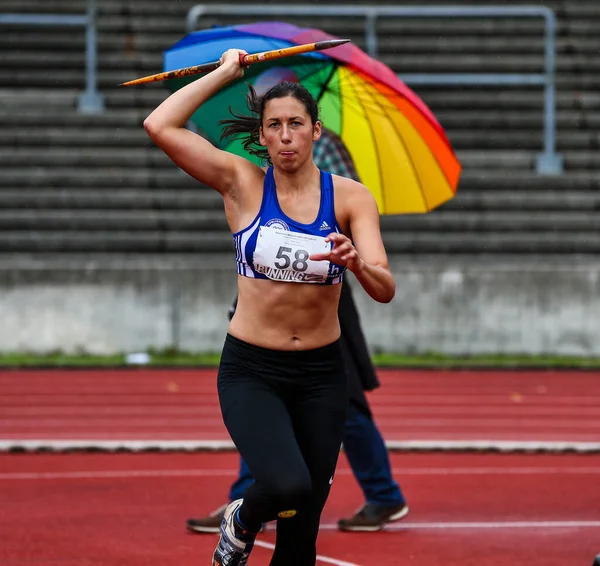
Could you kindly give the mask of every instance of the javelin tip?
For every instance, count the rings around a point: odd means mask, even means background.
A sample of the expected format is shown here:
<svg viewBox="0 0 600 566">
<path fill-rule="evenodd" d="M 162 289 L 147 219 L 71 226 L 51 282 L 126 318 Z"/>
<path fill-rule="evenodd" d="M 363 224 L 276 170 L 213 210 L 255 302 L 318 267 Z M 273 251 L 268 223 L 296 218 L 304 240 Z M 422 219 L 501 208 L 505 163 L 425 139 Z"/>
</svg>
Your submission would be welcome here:
<svg viewBox="0 0 600 566">
<path fill-rule="evenodd" d="M 320 41 L 315 44 L 315 50 L 329 49 L 335 47 L 351 42 L 351 39 L 335 39 L 333 40 L 328 40 Z"/>
</svg>

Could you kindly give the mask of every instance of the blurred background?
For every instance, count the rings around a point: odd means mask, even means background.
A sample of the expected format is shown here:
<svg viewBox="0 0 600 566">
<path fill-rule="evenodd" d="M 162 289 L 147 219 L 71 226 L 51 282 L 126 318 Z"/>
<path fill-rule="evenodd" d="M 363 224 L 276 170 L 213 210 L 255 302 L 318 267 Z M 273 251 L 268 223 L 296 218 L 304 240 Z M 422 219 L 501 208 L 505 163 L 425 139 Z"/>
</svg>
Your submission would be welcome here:
<svg viewBox="0 0 600 566">
<path fill-rule="evenodd" d="M 414 7 L 415 2 L 313 2 L 294 5 L 295 16 L 283 11 L 261 16 L 244 13 L 259 5 L 238 1 L 238 16 L 210 12 L 224 3 L 206 3 L 202 12 L 194 0 L 0 0 L 0 357 L 19 359 L 53 354 L 115 356 L 125 353 L 167 352 L 218 353 L 227 325 L 226 311 L 235 293 L 236 280 L 232 240 L 225 221 L 220 196 L 179 171 L 146 136 L 141 122 L 169 93 L 164 83 L 132 88 L 117 87 L 121 82 L 163 71 L 163 52 L 191 30 L 259 20 L 280 20 L 350 38 L 359 46 L 388 65 L 428 104 L 444 128 L 464 168 L 456 197 L 428 215 L 383 216 L 382 228 L 398 290 L 392 305 L 377 305 L 353 286 L 372 352 L 412 356 L 569 356 L 582 360 L 600 356 L 600 229 L 600 161 L 599 157 L 600 91 L 600 9 L 589 0 L 505 1 L 502 9 L 476 11 L 498 5 L 497 1 L 420 0 L 418 7 L 432 10 L 422 15 L 380 15 L 380 7 Z M 366 15 L 340 16 L 330 7 L 369 6 Z M 473 13 L 456 15 L 433 7 L 467 7 Z"/>
</svg>

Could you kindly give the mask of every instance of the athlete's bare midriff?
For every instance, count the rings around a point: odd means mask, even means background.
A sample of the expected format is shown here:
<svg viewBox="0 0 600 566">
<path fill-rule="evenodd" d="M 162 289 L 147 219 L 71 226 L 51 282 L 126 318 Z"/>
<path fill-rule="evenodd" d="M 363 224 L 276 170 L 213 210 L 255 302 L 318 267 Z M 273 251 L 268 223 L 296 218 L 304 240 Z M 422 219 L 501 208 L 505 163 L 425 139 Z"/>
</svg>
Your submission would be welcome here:
<svg viewBox="0 0 600 566">
<path fill-rule="evenodd" d="M 238 276 L 238 302 L 235 314 L 229 326 L 229 333 L 243 341 L 262 347 L 277 350 L 306 350 L 318 348 L 335 342 L 340 336 L 340 328 L 338 318 L 338 304 L 341 285 L 326 285 L 271 281 Z"/>
</svg>

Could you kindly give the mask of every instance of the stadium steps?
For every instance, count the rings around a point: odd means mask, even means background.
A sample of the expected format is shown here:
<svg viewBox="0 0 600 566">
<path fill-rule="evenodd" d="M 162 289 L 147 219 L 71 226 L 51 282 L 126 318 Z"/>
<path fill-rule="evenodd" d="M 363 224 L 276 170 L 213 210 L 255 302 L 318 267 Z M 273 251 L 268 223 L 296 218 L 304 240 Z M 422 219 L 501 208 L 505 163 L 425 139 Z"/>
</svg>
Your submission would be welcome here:
<svg viewBox="0 0 600 566">
<path fill-rule="evenodd" d="M 79 187 L 70 189 L 41 188 L 37 187 L 22 190 L 22 188 L 4 187 L 0 188 L 0 210 L 25 210 L 29 211 L 44 210 L 49 212 L 56 209 L 64 211 L 70 210 L 74 217 L 94 211 L 103 211 L 107 213 L 114 211 L 152 211 L 157 210 L 166 211 L 170 210 L 183 211 L 222 213 L 223 206 L 221 196 L 214 191 L 191 189 L 161 189 L 133 188 L 123 189 L 105 186 L 95 188 L 95 190 L 83 190 Z"/>
<path fill-rule="evenodd" d="M 162 70 L 162 51 L 184 35 L 186 10 L 197 2 L 158 3 L 153 0 L 102 0 L 99 4 L 99 83 L 108 108 L 102 116 L 81 116 L 76 112 L 77 98 L 84 86 L 84 31 L 71 28 L 37 28 L 29 26 L 3 26 L 0 43 L 3 54 L 0 69 L 0 254 L 101 253 L 208 253 L 231 249 L 220 198 L 177 169 L 148 139 L 142 128 L 143 118 L 168 94 L 163 84 L 121 89 L 117 83 Z M 465 167 L 457 197 L 428 216 L 383 217 L 382 222 L 389 253 L 416 254 L 552 254 L 595 253 L 599 245 L 595 217 L 600 205 L 600 174 L 598 162 L 600 104 L 598 64 L 600 14 L 593 2 L 552 0 L 544 3 L 558 11 L 557 148 L 564 154 L 566 171 L 562 177 L 541 177 L 534 172 L 535 156 L 542 150 L 543 96 L 539 87 L 413 87 L 439 118 Z M 389 18 L 378 21 L 379 57 L 400 74 L 435 72 L 541 72 L 543 68 L 543 28 L 540 20 L 451 20 L 413 19 L 409 21 Z M 82 0 L 3 0 L 2 12 L 82 13 Z M 300 25 L 309 24 L 352 39 L 364 49 L 364 24 L 361 18 L 290 19 Z M 473 4 L 469 1 L 423 0 L 420 5 Z M 529 5 L 527 1 L 510 1 L 504 4 Z M 223 23 L 209 17 L 205 24 Z"/>
<path fill-rule="evenodd" d="M 5 174 L 10 176 L 13 168 L 29 167 L 34 161 L 39 170 L 67 167 L 93 169 L 128 167 L 132 162 L 143 164 L 150 170 L 171 168 L 171 160 L 156 147 L 135 144 L 135 136 L 121 137 L 112 133 L 106 135 L 106 144 L 84 147 L 70 146 L 84 141 L 76 130 L 71 137 L 68 131 L 58 130 L 61 136 L 51 136 L 54 141 L 53 145 L 40 154 L 38 146 L 23 148 L 5 148 L 0 146 L 0 166 Z M 497 169 L 508 168 L 529 171 L 535 168 L 535 160 L 539 151 L 534 150 L 496 149 L 458 149 L 461 144 L 456 144 L 457 156 L 466 170 L 483 169 L 487 167 Z M 593 169 L 600 171 L 600 163 L 597 150 L 576 149 L 563 152 L 566 167 L 576 170 Z M 59 137 L 63 147 L 55 145 Z M 45 133 L 40 132 L 40 138 L 45 139 Z M 112 144 L 113 138 L 118 138 L 118 142 Z M 121 145 L 129 146 L 125 152 Z M 487 139 L 487 146 L 494 141 Z M 466 134 L 465 141 L 470 138 Z M 499 138 L 498 142 L 506 141 Z"/>
<path fill-rule="evenodd" d="M 52 210 L 56 209 L 78 211 L 74 215 L 98 210 L 102 211 L 157 210 L 166 211 L 175 210 L 222 213 L 222 199 L 216 192 L 193 189 L 179 189 L 175 191 L 167 189 L 121 189 L 100 187 L 95 190 L 41 188 L 32 188 L 25 190 L 7 187 L 0 189 L 0 209 Z M 454 199 L 447 202 L 439 213 L 453 210 L 477 212 L 515 212 L 526 211 L 539 212 L 552 211 L 579 212 L 600 211 L 600 178 L 593 187 L 583 179 L 578 188 L 574 182 L 566 187 L 541 187 L 536 190 L 529 190 L 524 200 L 522 190 L 508 187 L 485 186 L 479 191 L 461 193 Z M 411 216 L 399 216 L 400 220 Z M 427 217 L 436 219 L 437 214 Z M 382 222 L 388 222 L 387 218 L 382 218 Z"/>
<path fill-rule="evenodd" d="M 5 208 L 0 211 L 0 231 L 25 230 L 54 231 L 113 231 L 128 230 L 138 232 L 164 229 L 177 232 L 196 232 L 200 229 L 228 233 L 228 227 L 224 217 L 213 214 L 211 210 L 185 210 L 177 209 L 165 210 L 158 207 L 153 209 L 107 210 L 82 210 L 75 214 L 69 209 L 33 209 Z M 446 233 L 464 232 L 529 231 L 534 232 L 547 231 L 549 224 L 558 232 L 596 232 L 600 230 L 600 215 L 594 211 L 548 211 L 544 210 L 526 211 L 517 210 L 507 215 L 505 211 L 489 211 L 467 216 L 456 210 L 439 211 L 435 218 L 431 215 L 384 216 L 381 223 L 384 230 L 402 232 L 429 232 L 438 229 Z"/>
<path fill-rule="evenodd" d="M 130 230 L 66 231 L 21 230 L 15 231 L 3 230 L 0 234 L 0 245 L 3 252 L 27 254 L 82 253 L 150 254 L 156 253 L 193 254 L 233 252 L 233 242 L 229 233 L 223 231 L 217 232 L 202 230 L 184 232 L 163 230 L 134 231 Z M 531 254 L 536 256 L 546 254 L 600 254 L 600 239 L 593 234 L 584 232 L 533 232 L 529 230 L 505 232 L 490 232 L 476 233 L 468 230 L 443 234 L 437 230 L 432 232 L 384 232 L 384 240 L 388 253 L 393 254 L 515 254 Z"/>
</svg>

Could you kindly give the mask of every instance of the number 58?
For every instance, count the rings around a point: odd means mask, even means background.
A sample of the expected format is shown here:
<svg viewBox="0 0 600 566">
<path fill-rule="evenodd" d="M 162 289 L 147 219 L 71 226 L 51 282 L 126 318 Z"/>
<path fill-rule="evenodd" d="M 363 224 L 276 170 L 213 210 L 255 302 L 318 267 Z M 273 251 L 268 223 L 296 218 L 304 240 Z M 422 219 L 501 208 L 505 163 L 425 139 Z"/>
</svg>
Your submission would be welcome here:
<svg viewBox="0 0 600 566">
<path fill-rule="evenodd" d="M 307 262 L 309 255 L 308 251 L 301 249 L 296 250 L 294 253 L 295 260 L 293 262 L 290 255 L 293 251 L 291 247 L 280 246 L 275 258 L 282 260 L 282 262 L 274 262 L 275 267 L 279 269 L 286 269 L 290 267 L 295 271 L 303 272 L 307 270 L 308 266 Z"/>
</svg>

